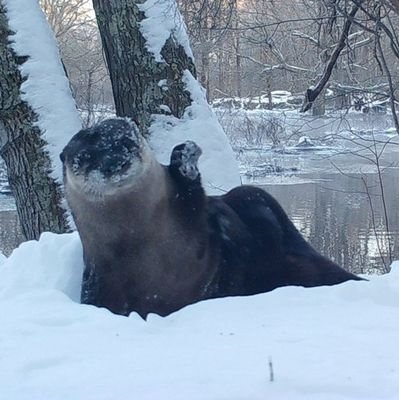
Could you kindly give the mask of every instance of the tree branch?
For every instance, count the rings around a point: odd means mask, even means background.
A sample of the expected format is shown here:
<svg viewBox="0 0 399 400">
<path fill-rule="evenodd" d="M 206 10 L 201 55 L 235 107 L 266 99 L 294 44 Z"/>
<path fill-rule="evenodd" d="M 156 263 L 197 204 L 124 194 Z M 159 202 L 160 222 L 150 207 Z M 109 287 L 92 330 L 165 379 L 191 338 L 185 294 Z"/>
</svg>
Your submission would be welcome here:
<svg viewBox="0 0 399 400">
<path fill-rule="evenodd" d="M 323 73 L 320 79 L 314 88 L 308 88 L 305 94 L 305 98 L 300 112 L 305 112 L 311 109 L 314 102 L 326 85 L 329 80 L 334 67 L 341 52 L 344 49 L 347 38 L 355 16 L 359 9 L 359 5 L 355 4 L 349 13 L 346 20 L 341 34 L 340 39 L 335 48 L 331 56 L 326 65 Z"/>
</svg>

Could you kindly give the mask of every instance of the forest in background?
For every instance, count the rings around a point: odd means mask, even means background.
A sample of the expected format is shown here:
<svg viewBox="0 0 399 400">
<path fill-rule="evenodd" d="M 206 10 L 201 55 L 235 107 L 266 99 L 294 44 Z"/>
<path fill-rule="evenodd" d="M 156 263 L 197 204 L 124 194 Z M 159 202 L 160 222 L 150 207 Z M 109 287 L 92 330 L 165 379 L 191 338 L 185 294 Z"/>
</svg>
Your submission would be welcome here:
<svg viewBox="0 0 399 400">
<path fill-rule="evenodd" d="M 331 63 L 331 75 L 313 107 L 313 114 L 324 114 L 326 93 L 337 110 L 354 105 L 360 109 L 370 103 L 378 102 L 388 104 L 390 99 L 395 103 L 398 86 L 398 38 L 396 34 L 399 23 L 396 4 L 386 1 L 312 0 L 210 0 L 193 1 L 179 0 L 179 6 L 187 26 L 195 59 L 199 79 L 207 91 L 209 101 L 222 98 L 267 98 L 267 108 L 274 108 L 272 91 L 284 90 L 303 97 L 307 89 L 317 86 Z M 42 7 L 56 36 L 78 106 L 83 111 L 86 125 L 93 121 L 95 111 L 112 107 L 112 90 L 104 60 L 98 31 L 90 0 L 41 0 Z"/>
</svg>

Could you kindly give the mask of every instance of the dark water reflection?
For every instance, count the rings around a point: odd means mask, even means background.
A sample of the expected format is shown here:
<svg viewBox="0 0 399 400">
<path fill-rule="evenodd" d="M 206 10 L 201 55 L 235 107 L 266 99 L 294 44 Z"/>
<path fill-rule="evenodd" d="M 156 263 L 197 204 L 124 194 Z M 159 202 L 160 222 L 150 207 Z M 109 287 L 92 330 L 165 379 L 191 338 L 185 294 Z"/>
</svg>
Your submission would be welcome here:
<svg viewBox="0 0 399 400">
<path fill-rule="evenodd" d="M 384 261 L 389 267 L 389 241 L 391 241 L 391 250 L 393 259 L 399 259 L 399 209 L 398 205 L 399 193 L 399 172 L 396 168 L 384 171 L 384 182 L 390 232 L 386 230 L 376 175 L 355 175 L 351 177 L 335 173 L 330 174 L 326 173 L 307 175 L 307 177 L 318 180 L 314 183 L 291 185 L 267 185 L 263 187 L 278 199 L 302 234 L 310 241 L 315 248 L 347 269 L 356 273 L 362 273 L 385 272 Z M 373 204 L 374 218 L 369 201 L 362 178 L 366 180 Z"/>
</svg>

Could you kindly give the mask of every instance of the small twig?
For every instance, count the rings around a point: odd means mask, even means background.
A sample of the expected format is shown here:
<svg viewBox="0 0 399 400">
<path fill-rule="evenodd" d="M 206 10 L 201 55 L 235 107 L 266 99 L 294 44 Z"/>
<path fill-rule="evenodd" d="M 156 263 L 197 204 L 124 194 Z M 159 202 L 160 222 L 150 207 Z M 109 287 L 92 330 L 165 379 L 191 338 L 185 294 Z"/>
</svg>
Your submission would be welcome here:
<svg viewBox="0 0 399 400">
<path fill-rule="evenodd" d="M 224 189 L 220 186 L 214 184 L 209 181 L 208 180 L 207 184 L 210 188 L 219 190 L 219 191 L 223 193 L 227 193 L 229 191 L 225 189 Z"/>
<path fill-rule="evenodd" d="M 372 226 L 375 238 L 376 238 L 376 243 L 378 251 L 384 267 L 384 269 L 387 273 L 389 270 L 385 260 L 378 234 L 377 230 L 376 219 L 373 202 L 371 196 L 368 184 L 365 178 L 366 177 L 362 177 L 362 181 L 365 188 L 369 203 L 371 214 L 372 222 Z"/>
<path fill-rule="evenodd" d="M 274 382 L 274 372 L 272 359 L 270 356 L 269 359 L 268 363 L 269 369 L 269 380 L 270 382 Z"/>
</svg>

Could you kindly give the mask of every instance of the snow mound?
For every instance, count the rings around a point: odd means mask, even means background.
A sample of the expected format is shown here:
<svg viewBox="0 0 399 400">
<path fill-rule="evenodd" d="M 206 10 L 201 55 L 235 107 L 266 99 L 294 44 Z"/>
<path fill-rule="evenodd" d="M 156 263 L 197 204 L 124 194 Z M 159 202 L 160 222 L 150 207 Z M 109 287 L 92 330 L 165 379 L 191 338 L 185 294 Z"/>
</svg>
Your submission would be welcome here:
<svg viewBox="0 0 399 400">
<path fill-rule="evenodd" d="M 61 292 L 74 301 L 79 302 L 80 294 L 81 279 L 83 271 L 83 261 L 81 241 L 77 232 L 71 234 L 59 235 L 51 233 L 46 233 L 42 234 L 39 241 L 28 241 L 23 243 L 14 251 L 10 257 L 0 261 L 0 297 L 9 297 L 23 295 L 29 297 L 32 292 L 38 291 L 53 290 Z"/>
<path fill-rule="evenodd" d="M 146 323 L 133 312 L 128 318 L 115 315 L 104 309 L 78 304 L 80 280 L 82 269 L 80 242 L 76 233 L 62 235 L 44 234 L 38 242 L 28 242 L 15 251 L 0 267 L 0 384 L 2 398 L 17 400 L 101 400 L 134 398 L 153 400 L 172 398 L 177 400 L 286 399 L 342 400 L 347 399 L 396 399 L 399 388 L 399 349 L 397 345 L 399 334 L 399 263 L 395 264 L 390 275 L 370 277 L 370 282 L 348 282 L 338 286 L 309 289 L 288 287 L 258 296 L 212 300 L 190 306 L 166 318 L 150 315 Z M 274 375 L 272 383 L 270 364 Z"/>
<path fill-rule="evenodd" d="M 188 140 L 194 141 L 201 147 L 203 152 L 199 162 L 199 168 L 207 194 L 220 194 L 241 184 L 239 175 L 238 166 L 234 153 L 222 128 L 206 99 L 205 92 L 190 72 L 186 70 L 184 76 L 184 82 L 191 95 L 192 103 L 186 110 L 182 120 L 168 115 L 155 115 L 150 128 L 150 146 L 154 151 L 159 162 L 168 166 L 173 147 Z"/>
</svg>

